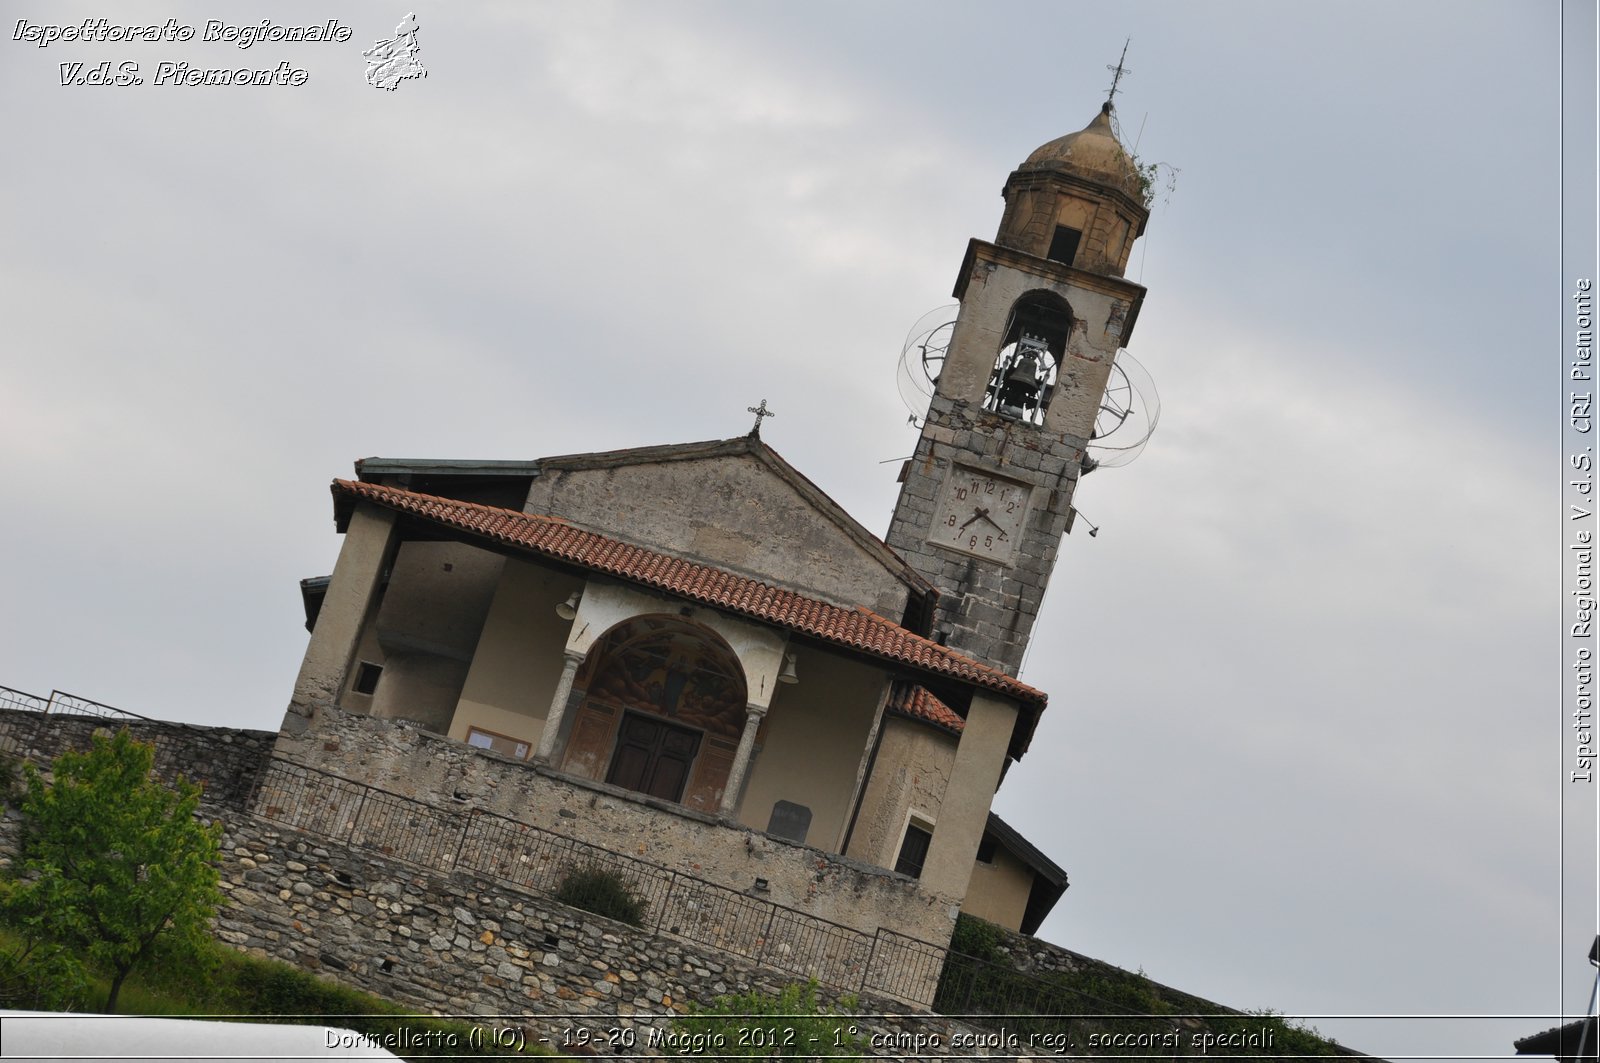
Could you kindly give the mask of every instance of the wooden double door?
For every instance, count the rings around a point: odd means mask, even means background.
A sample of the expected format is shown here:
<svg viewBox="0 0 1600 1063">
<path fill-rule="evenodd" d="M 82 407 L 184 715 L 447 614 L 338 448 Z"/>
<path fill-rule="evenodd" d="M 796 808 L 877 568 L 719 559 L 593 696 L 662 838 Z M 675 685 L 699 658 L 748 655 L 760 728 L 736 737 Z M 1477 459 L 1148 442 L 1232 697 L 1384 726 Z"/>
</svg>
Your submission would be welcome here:
<svg viewBox="0 0 1600 1063">
<path fill-rule="evenodd" d="M 608 783 L 673 802 L 681 801 L 702 737 L 701 732 L 676 725 L 662 718 L 626 711 L 619 727 L 612 763 L 606 779 Z"/>
</svg>

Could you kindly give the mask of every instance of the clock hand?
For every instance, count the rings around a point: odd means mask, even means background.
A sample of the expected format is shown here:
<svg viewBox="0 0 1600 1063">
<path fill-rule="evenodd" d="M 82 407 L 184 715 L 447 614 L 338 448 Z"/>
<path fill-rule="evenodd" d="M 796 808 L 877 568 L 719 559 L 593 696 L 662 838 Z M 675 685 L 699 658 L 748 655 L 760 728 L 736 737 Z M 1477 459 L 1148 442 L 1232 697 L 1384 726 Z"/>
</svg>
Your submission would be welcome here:
<svg viewBox="0 0 1600 1063">
<path fill-rule="evenodd" d="M 988 520 L 991 524 L 995 523 L 988 516 L 988 511 L 986 508 L 974 507 L 974 515 L 961 525 L 957 531 L 963 531 L 972 523 L 980 519 Z"/>
</svg>

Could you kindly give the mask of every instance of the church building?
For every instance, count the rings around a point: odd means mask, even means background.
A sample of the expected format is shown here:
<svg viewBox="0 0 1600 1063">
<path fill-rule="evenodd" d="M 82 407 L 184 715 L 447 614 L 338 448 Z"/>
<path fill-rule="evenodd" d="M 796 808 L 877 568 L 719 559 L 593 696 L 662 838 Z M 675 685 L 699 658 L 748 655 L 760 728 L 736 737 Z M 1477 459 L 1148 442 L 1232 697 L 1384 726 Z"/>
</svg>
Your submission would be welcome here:
<svg viewBox="0 0 1600 1063">
<path fill-rule="evenodd" d="M 1146 181 L 1112 133 L 1109 102 L 1084 129 L 1039 147 L 1007 179 L 998 235 L 970 242 L 953 287 L 960 310 L 886 537 L 861 525 L 761 439 L 759 428 L 733 439 L 524 460 L 365 459 L 332 486 L 333 516 L 344 541 L 332 576 L 303 581 L 310 641 L 276 747 L 284 760 L 406 797 L 467 805 L 866 934 L 885 930 L 942 948 L 959 909 L 1031 934 L 1067 886 L 1064 872 L 989 810 L 1006 771 L 1027 754 L 1047 697 L 1017 677 L 1061 542 L 1074 523 L 1073 500 L 1117 351 L 1129 342 L 1145 290 L 1122 275 L 1147 220 Z"/>
</svg>

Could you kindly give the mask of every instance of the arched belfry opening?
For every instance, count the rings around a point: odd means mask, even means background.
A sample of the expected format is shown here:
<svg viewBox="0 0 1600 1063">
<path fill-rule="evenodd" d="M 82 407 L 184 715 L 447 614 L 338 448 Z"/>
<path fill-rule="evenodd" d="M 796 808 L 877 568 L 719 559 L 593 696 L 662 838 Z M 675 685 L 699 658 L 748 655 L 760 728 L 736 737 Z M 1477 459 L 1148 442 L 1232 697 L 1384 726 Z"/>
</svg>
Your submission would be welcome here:
<svg viewBox="0 0 1600 1063">
<path fill-rule="evenodd" d="M 1071 307 L 1064 298 L 1050 291 L 1039 289 L 1023 294 L 1012 307 L 983 401 L 984 409 L 1034 425 L 1042 424 L 1054 392 L 1059 370 L 1074 323 Z"/>
<path fill-rule="evenodd" d="M 709 812 L 717 812 L 745 721 L 747 690 L 743 668 L 729 644 L 712 629 L 674 615 L 640 615 L 618 623 L 593 644 L 574 680 L 577 709 L 560 767 L 566 772 Z"/>
</svg>

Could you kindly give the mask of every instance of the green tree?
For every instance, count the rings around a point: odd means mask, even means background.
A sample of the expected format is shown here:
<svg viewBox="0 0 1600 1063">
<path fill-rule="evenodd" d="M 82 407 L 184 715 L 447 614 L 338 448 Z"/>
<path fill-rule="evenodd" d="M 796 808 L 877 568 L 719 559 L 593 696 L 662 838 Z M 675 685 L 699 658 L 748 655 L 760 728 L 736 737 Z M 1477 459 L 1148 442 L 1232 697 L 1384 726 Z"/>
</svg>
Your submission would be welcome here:
<svg viewBox="0 0 1600 1063">
<path fill-rule="evenodd" d="M 50 780 L 28 764 L 18 867 L 0 898 L 5 920 L 30 937 L 55 942 L 80 954 L 111 977 L 105 1009 L 114 1013 L 124 979 L 149 955 L 159 938 L 180 952 L 206 941 L 209 921 L 223 899 L 217 887 L 220 825 L 196 821 L 200 787 L 180 777 L 172 788 L 151 777 L 154 746 L 134 740 L 125 729 L 112 738 L 97 733 L 88 752 L 67 752 L 54 761 Z"/>
</svg>

